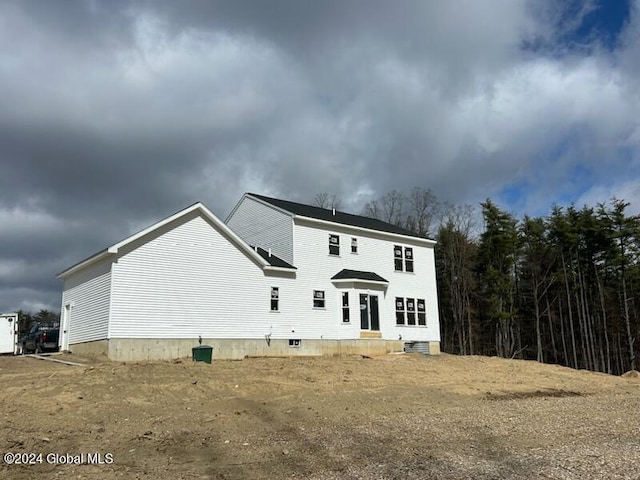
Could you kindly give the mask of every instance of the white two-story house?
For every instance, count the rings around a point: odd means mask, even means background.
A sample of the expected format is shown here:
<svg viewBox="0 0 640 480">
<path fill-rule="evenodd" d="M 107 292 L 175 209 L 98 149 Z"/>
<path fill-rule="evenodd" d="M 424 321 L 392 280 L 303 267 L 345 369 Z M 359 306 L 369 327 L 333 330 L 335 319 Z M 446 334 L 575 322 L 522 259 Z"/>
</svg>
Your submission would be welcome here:
<svg viewBox="0 0 640 480">
<path fill-rule="evenodd" d="M 390 224 L 365 217 L 252 194 L 245 194 L 224 223 L 199 202 L 117 243 L 58 274 L 63 279 L 61 348 L 81 353 L 102 353 L 115 360 L 163 359 L 188 356 L 200 340 L 214 348 L 214 358 L 242 358 L 246 356 L 373 354 L 401 351 L 408 347 L 427 353 L 439 353 L 439 328 L 434 259 L 435 242 Z"/>
</svg>

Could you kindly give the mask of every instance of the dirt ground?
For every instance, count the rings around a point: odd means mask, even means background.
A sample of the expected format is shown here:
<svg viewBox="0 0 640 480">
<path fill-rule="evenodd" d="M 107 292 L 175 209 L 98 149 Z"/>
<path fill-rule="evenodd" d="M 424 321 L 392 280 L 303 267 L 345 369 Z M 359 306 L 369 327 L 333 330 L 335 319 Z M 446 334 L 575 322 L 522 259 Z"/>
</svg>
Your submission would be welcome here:
<svg viewBox="0 0 640 480">
<path fill-rule="evenodd" d="M 124 364 L 70 355 L 54 356 L 86 364 L 74 367 L 27 357 L 0 357 L 0 454 L 0 479 L 275 479 L 286 478 L 333 479 L 503 479 L 516 478 L 591 479 L 640 478 L 640 379 L 610 376 L 532 362 L 482 357 L 425 357 L 417 354 L 376 357 L 246 359 L 241 361 L 214 361 L 212 365 L 185 360 Z M 33 463 L 27 466 L 6 463 L 21 460 Z"/>
</svg>

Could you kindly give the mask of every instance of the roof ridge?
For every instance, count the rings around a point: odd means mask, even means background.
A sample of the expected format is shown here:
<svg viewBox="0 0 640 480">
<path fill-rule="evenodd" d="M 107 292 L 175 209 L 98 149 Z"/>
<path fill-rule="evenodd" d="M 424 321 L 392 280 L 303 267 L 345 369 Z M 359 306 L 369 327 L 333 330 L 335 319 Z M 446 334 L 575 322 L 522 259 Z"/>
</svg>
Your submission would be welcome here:
<svg viewBox="0 0 640 480">
<path fill-rule="evenodd" d="M 343 211 L 336 209 L 328 209 L 293 201 L 280 199 L 263 195 L 247 192 L 246 195 L 252 196 L 269 204 L 293 214 L 355 227 L 364 228 L 370 230 L 378 231 L 428 240 L 433 240 L 400 226 L 375 218 Z"/>
</svg>

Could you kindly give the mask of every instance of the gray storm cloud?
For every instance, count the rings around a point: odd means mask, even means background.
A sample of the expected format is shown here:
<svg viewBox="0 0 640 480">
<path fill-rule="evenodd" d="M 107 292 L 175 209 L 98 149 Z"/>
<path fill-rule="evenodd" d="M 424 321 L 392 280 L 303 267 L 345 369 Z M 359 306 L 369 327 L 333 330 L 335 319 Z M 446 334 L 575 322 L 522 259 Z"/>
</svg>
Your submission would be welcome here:
<svg viewBox="0 0 640 480">
<path fill-rule="evenodd" d="M 195 201 L 202 201 L 223 219 L 245 190 L 311 203 L 315 192 L 328 191 L 341 195 L 343 207 L 358 213 L 365 202 L 391 190 L 407 191 L 417 185 L 432 189 L 443 201 L 475 203 L 514 184 L 527 183 L 527 189 L 508 208 L 538 211 L 557 201 L 592 199 L 622 189 L 637 201 L 639 193 L 629 182 L 630 165 L 637 174 L 638 129 L 638 19 L 635 7 L 614 51 L 598 47 L 573 51 L 560 43 L 594 7 L 585 1 L 572 24 L 556 2 L 499 1 L 251 2 L 121 2 L 4 2 L 0 7 L 0 305 L 0 310 L 58 308 L 60 286 L 53 274 L 97 250 Z M 593 184 L 574 186 L 572 182 L 577 167 L 589 172 Z"/>
</svg>

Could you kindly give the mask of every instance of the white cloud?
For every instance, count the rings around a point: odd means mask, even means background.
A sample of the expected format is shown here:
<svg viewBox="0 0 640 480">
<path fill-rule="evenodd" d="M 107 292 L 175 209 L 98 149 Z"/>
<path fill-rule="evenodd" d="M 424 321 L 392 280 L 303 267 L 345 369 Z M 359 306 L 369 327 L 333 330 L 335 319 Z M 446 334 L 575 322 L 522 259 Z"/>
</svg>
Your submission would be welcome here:
<svg viewBox="0 0 640 480">
<path fill-rule="evenodd" d="M 600 203 L 609 204 L 612 199 L 615 198 L 631 203 L 625 212 L 628 214 L 640 214 L 640 183 L 635 179 L 625 181 L 617 182 L 613 184 L 604 184 L 596 185 L 581 195 L 575 202 L 576 206 L 579 207 L 586 205 L 594 207 Z"/>
<path fill-rule="evenodd" d="M 365 202 L 393 189 L 405 191 L 416 185 L 434 189 L 442 200 L 475 203 L 515 185 L 525 185 L 519 199 L 504 198 L 504 208 L 543 212 L 554 202 L 606 200 L 613 193 L 636 204 L 639 192 L 633 187 L 638 168 L 640 87 L 638 7 L 634 11 L 620 47 L 612 53 L 600 48 L 572 52 L 557 41 L 578 28 L 555 1 L 462 0 L 447 2 L 373 2 L 367 9 L 350 2 L 291 3 L 288 18 L 264 5 L 247 7 L 240 2 L 152 3 L 127 4 L 123 13 L 110 3 L 91 2 L 92 8 L 54 9 L 46 15 L 24 3 L 0 5 L 0 223 L 15 233 L 0 238 L 12 266 L 28 264 L 35 254 L 57 258 L 59 269 L 135 230 L 200 199 L 223 218 L 245 190 L 308 202 L 316 192 L 340 193 L 345 206 L 357 212 Z M 594 5 L 586 1 L 576 18 L 583 18 Z M 541 43 L 541 50 L 521 48 L 528 41 Z"/>
</svg>

